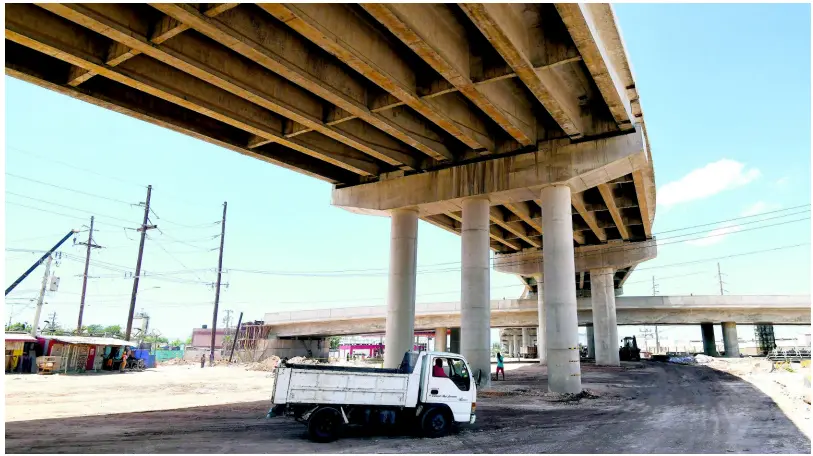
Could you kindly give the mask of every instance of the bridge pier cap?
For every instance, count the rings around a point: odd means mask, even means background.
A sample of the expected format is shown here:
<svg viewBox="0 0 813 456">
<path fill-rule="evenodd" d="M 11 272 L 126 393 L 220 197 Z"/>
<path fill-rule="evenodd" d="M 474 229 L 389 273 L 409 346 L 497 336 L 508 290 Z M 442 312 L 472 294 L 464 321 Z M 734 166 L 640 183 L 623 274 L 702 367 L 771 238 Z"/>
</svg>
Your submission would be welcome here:
<svg viewBox="0 0 813 456">
<path fill-rule="evenodd" d="M 386 216 L 391 209 L 417 208 L 420 216 L 424 217 L 462 210 L 464 200 L 473 197 L 488 197 L 491 205 L 518 203 L 538 199 L 542 188 L 554 185 L 570 187 L 572 192 L 577 193 L 638 171 L 651 169 L 644 133 L 641 128 L 616 136 L 573 143 L 567 138 L 539 142 L 538 150 L 502 156 L 481 158 L 476 161 L 436 170 L 363 184 L 333 189 L 331 204 L 356 213 Z"/>
</svg>

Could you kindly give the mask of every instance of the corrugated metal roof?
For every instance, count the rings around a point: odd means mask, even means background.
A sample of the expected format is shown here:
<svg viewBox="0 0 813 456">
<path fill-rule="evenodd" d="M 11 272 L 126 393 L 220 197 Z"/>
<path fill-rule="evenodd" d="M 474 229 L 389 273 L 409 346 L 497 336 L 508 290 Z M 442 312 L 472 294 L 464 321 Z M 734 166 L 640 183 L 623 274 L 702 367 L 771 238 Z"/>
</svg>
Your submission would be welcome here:
<svg viewBox="0 0 813 456">
<path fill-rule="evenodd" d="M 109 337 L 97 337 L 75 336 L 67 336 L 48 335 L 40 337 L 70 344 L 108 345 L 121 346 L 138 346 L 137 343 Z"/>
<path fill-rule="evenodd" d="M 4 333 L 4 337 L 5 341 L 17 341 L 32 342 L 36 342 L 37 339 L 33 337 L 29 334 L 23 333 Z"/>
</svg>

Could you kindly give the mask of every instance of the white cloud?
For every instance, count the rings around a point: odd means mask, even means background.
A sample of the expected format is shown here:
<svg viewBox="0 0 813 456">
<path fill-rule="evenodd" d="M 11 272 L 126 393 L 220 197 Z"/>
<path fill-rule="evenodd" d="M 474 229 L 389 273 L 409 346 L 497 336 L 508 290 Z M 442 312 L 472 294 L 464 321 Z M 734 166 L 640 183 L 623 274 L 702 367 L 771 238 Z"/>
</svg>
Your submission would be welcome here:
<svg viewBox="0 0 813 456">
<path fill-rule="evenodd" d="M 722 159 L 690 172 L 679 180 L 667 183 L 658 190 L 658 205 L 670 206 L 710 197 L 724 191 L 743 186 L 759 178 L 761 174 L 759 170 L 755 168 L 746 169 L 745 165 L 736 161 L 728 159 Z"/>
<path fill-rule="evenodd" d="M 738 225 L 734 225 L 713 230 L 704 237 L 696 240 L 687 241 L 688 244 L 695 246 L 710 246 L 722 242 L 727 236 L 727 235 L 738 231 L 742 228 Z"/>
<path fill-rule="evenodd" d="M 783 187 L 787 186 L 790 180 L 790 178 L 786 176 L 779 179 L 775 182 L 775 185 L 778 187 Z"/>
<path fill-rule="evenodd" d="M 771 203 L 767 203 L 763 201 L 759 201 L 747 207 L 741 214 L 742 217 L 747 217 L 775 210 L 780 208 L 781 206 L 777 204 Z"/>
</svg>

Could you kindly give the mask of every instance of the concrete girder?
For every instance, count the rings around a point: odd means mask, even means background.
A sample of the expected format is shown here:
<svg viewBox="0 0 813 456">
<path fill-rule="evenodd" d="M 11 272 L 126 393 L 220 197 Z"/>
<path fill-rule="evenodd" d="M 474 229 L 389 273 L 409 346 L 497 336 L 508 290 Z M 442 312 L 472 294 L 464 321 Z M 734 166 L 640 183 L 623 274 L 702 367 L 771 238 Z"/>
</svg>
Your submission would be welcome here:
<svg viewBox="0 0 813 456">
<path fill-rule="evenodd" d="M 399 207 L 417 207 L 422 216 L 460 210 L 462 200 L 467 197 L 488 195 L 492 205 L 533 200 L 543 187 L 556 184 L 566 184 L 576 193 L 650 165 L 647 161 L 643 135 L 639 130 L 630 134 L 570 144 L 569 140 L 553 140 L 540 144 L 540 150 L 455 166 L 439 170 L 345 188 L 333 189 L 332 204 L 354 212 L 376 215 Z"/>
<path fill-rule="evenodd" d="M 518 202 L 514 203 L 505 203 L 504 206 L 520 220 L 524 222 L 539 233 L 540 236 L 543 235 L 543 229 L 541 223 L 541 212 L 536 211 L 539 215 L 538 217 L 534 217 L 531 209 L 530 203 L 526 202 Z M 510 215 L 505 217 L 505 221 L 510 222 L 512 221 Z"/>
<path fill-rule="evenodd" d="M 596 236 L 602 243 L 607 241 L 607 236 L 605 230 L 599 227 L 596 220 L 595 214 L 586 210 L 584 199 L 584 192 L 575 193 L 574 191 L 571 195 L 571 201 L 572 205 Z"/>
<path fill-rule="evenodd" d="M 25 62 L 12 62 L 8 51 L 6 57 L 6 75 L 13 77 L 85 102 L 141 120 L 224 148 L 305 175 L 335 184 L 358 178 L 358 175 L 303 154 L 280 147 L 265 148 L 261 150 L 246 149 L 242 141 L 223 131 L 223 124 L 218 125 L 215 120 L 142 92 L 135 93 L 122 91 L 122 86 L 113 86 L 109 83 L 100 85 L 107 90 L 100 90 L 98 85 L 92 89 L 69 86 L 65 81 L 47 81 L 42 74 L 33 69 L 25 67 Z M 13 43 L 7 43 L 7 52 Z M 11 6 L 7 4 L 7 12 Z"/>
<path fill-rule="evenodd" d="M 43 4 L 42 8 L 79 24 L 155 59 L 260 106 L 309 127 L 349 147 L 363 152 L 392 166 L 416 169 L 419 165 L 416 159 L 395 149 L 380 148 L 341 129 L 325 125 L 321 122 L 322 108 L 321 102 L 307 92 L 269 72 L 259 71 L 259 66 L 232 58 L 225 49 L 215 47 L 190 35 L 178 36 L 162 44 L 149 43 L 145 36 L 132 29 L 133 23 L 129 22 L 127 27 L 120 25 L 115 15 L 124 15 L 128 12 L 119 5 L 107 5 L 98 11 L 100 4 L 77 5 Z M 284 129 L 280 127 L 278 136 L 287 139 L 283 134 Z M 263 143 L 256 141 L 249 145 L 256 147 Z"/>
<path fill-rule="evenodd" d="M 189 29 L 187 25 L 181 23 L 168 16 L 163 16 L 155 27 L 153 33 L 149 36 L 149 41 L 155 44 L 160 44 L 173 37 Z M 142 53 L 136 49 L 132 49 L 118 42 L 114 42 L 111 46 L 106 63 L 109 66 L 116 66 L 133 57 Z M 221 4 L 212 4 L 202 13 L 209 17 L 214 17 L 238 5 L 238 3 L 223 3 Z M 82 71 L 77 75 L 73 75 L 69 78 L 68 85 L 77 86 L 93 77 L 96 73 L 92 71 L 81 69 Z"/>
<path fill-rule="evenodd" d="M 536 121 L 530 102 L 513 85 L 512 81 L 508 79 L 488 85 L 476 85 L 471 78 L 470 45 L 464 25 L 458 21 L 447 4 L 373 4 L 362 4 L 363 8 L 392 32 L 453 86 L 470 100 L 504 130 L 523 146 L 535 145 L 537 136 L 536 129 Z"/>
<path fill-rule="evenodd" d="M 301 133 L 312 131 L 337 131 L 359 142 L 369 135 L 374 135 L 360 150 L 381 155 L 380 159 L 394 165 L 403 164 L 408 169 L 419 169 L 422 165 L 400 143 L 386 137 L 395 138 L 429 156 L 439 159 L 449 159 L 453 156 L 443 143 L 441 138 L 408 113 L 397 116 L 379 115 L 368 110 L 365 101 L 368 96 L 365 83 L 354 78 L 333 61 L 309 51 L 309 43 L 288 30 L 276 25 L 272 21 L 239 8 L 213 19 L 201 14 L 189 5 L 175 4 L 155 4 L 154 7 L 182 22 L 188 23 L 191 27 L 242 56 L 255 62 L 284 79 L 274 83 L 286 89 L 278 91 L 284 94 L 289 86 L 293 92 L 304 92 L 301 87 L 336 106 L 318 118 L 299 118 L 292 115 L 285 115 L 306 127 Z M 372 129 L 364 129 L 362 125 L 351 128 L 343 124 L 357 118 L 388 134 L 383 136 Z M 286 103 L 287 108 L 297 105 Z"/>
<path fill-rule="evenodd" d="M 644 170 L 637 170 L 632 173 L 637 199 L 645 234 L 647 238 L 652 237 L 652 221 L 654 218 L 654 211 L 650 208 L 654 208 L 654 183 L 649 179 Z M 649 204 L 651 200 L 653 204 Z"/>
<path fill-rule="evenodd" d="M 347 5 L 335 4 L 262 4 L 262 8 L 326 51 L 346 62 L 349 66 L 472 149 L 494 151 L 496 147 L 495 142 L 480 114 L 471 110 L 462 96 L 450 93 L 442 98 L 421 99 L 417 93 L 417 76 L 414 69 L 393 47 L 386 37 L 351 11 Z"/>
<path fill-rule="evenodd" d="M 496 206 L 491 206 L 489 217 L 492 223 L 495 223 L 505 230 L 513 234 L 533 247 L 538 248 L 542 247 L 541 243 L 527 236 L 527 231 L 521 222 L 509 222 L 505 221 L 505 216 L 500 208 Z"/>
<path fill-rule="evenodd" d="M 619 33 L 611 5 L 594 3 L 587 4 L 573 3 L 556 3 L 555 7 L 574 42 L 619 128 L 626 130 L 634 128 L 634 117 L 632 113 L 631 100 L 638 97 L 626 57 L 626 51 Z"/>
<path fill-rule="evenodd" d="M 60 59 L 75 66 L 87 69 L 122 84 L 172 102 L 191 110 L 210 117 L 255 135 L 261 136 L 274 142 L 360 175 L 371 176 L 379 173 L 379 165 L 363 154 L 346 146 L 342 147 L 326 137 L 315 137 L 305 140 L 285 138 L 278 133 L 282 128 L 282 120 L 261 107 L 204 82 L 181 71 L 154 60 L 137 56 L 115 67 L 105 67 L 103 61 L 92 54 L 92 48 L 82 45 L 91 41 L 90 37 L 83 36 L 75 30 L 74 34 L 58 33 L 64 31 L 63 23 L 52 20 L 56 18 L 43 12 L 40 22 L 43 27 L 33 30 L 15 22 L 13 16 L 6 19 L 6 38 L 19 44 Z"/>
<path fill-rule="evenodd" d="M 502 230 L 502 229 L 496 226 L 489 226 L 489 234 L 490 238 L 516 251 L 520 251 L 522 248 L 518 243 L 508 240 Z M 447 212 L 445 215 L 462 225 L 463 221 L 462 212 L 458 211 L 454 212 Z M 458 229 L 457 234 L 461 234 Z"/>
<path fill-rule="evenodd" d="M 625 268 L 655 258 L 657 254 L 657 245 L 655 239 L 641 242 L 616 242 L 609 244 L 581 246 L 575 248 L 575 264 L 576 272 L 589 271 L 593 269 L 610 268 L 616 270 Z M 528 250 L 518 253 L 505 253 L 497 254 L 493 261 L 494 269 L 499 272 L 511 274 L 517 274 L 527 277 L 543 274 L 544 256 L 544 250 Z"/>
<path fill-rule="evenodd" d="M 543 43 L 542 46 L 556 46 L 545 34 L 543 27 L 529 27 L 523 22 L 528 18 L 522 11 L 530 5 L 516 4 L 481 4 L 465 3 L 459 5 L 467 15 L 549 113 L 566 134 L 575 139 L 583 137 L 587 129 L 584 119 L 580 115 L 579 97 L 551 71 L 536 71 L 530 57 L 532 43 Z"/>
<path fill-rule="evenodd" d="M 614 222 L 623 240 L 629 240 L 629 233 L 618 208 L 616 205 L 612 188 L 607 183 L 597 185 L 598 189 L 602 196 Z"/>
</svg>

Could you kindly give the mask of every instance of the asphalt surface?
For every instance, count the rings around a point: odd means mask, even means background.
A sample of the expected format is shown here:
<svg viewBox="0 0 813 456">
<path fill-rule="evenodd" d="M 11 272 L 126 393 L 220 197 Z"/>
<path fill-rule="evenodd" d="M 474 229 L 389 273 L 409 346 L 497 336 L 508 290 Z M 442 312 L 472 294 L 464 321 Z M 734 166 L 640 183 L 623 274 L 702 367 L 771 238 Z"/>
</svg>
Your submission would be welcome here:
<svg viewBox="0 0 813 456">
<path fill-rule="evenodd" d="M 5 446 L 8 453 L 440 453 L 810 453 L 811 443 L 765 394 L 737 377 L 702 366 L 682 366 L 647 362 L 620 368 L 599 368 L 589 365 L 582 365 L 583 385 L 594 395 L 578 399 L 569 399 L 543 393 L 547 389 L 544 366 L 530 366 L 510 371 L 508 381 L 495 382 L 494 388 L 478 397 L 478 424 L 462 427 L 450 436 L 438 439 L 427 439 L 404 435 L 372 435 L 362 430 L 353 431 L 337 442 L 319 445 L 308 440 L 305 426 L 287 418 L 264 419 L 270 404 L 266 401 L 165 411 L 6 423 Z"/>
</svg>

